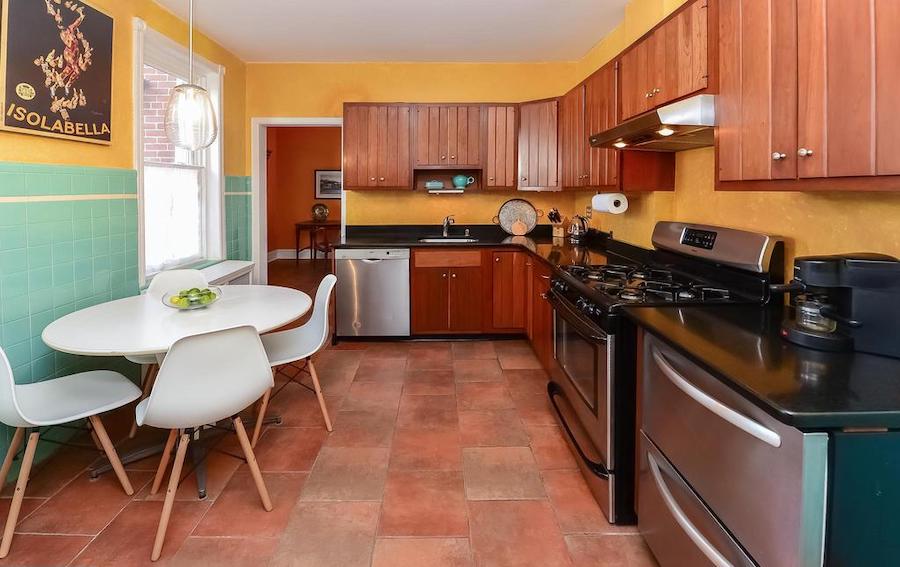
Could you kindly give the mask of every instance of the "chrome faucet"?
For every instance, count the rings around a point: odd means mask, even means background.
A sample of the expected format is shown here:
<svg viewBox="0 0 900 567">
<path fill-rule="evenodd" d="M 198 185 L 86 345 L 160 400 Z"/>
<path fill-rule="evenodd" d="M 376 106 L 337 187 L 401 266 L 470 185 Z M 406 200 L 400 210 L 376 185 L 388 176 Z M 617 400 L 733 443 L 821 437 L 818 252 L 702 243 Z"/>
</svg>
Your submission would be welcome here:
<svg viewBox="0 0 900 567">
<path fill-rule="evenodd" d="M 449 229 L 451 225 L 455 224 L 455 220 L 453 215 L 449 215 L 443 219 L 443 230 L 442 234 L 444 238 L 449 237 Z"/>
</svg>

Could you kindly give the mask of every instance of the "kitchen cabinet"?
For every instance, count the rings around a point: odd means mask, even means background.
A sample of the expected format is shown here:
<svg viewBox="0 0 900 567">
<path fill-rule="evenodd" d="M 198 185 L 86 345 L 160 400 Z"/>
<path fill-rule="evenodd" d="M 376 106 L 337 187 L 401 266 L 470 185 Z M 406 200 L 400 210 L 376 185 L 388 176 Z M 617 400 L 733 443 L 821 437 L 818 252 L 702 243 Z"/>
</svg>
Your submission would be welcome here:
<svg viewBox="0 0 900 567">
<path fill-rule="evenodd" d="M 412 181 L 410 161 L 411 109 L 409 105 L 347 103 L 344 107 L 344 124 L 343 169 L 344 185 L 345 189 L 370 189 L 381 188 L 410 189 Z"/>
<path fill-rule="evenodd" d="M 709 64 L 710 58 L 709 10 L 712 0 L 693 0 L 632 46 L 620 58 L 621 104 L 621 119 L 627 119 L 669 102 L 706 89 L 710 86 Z"/>
<path fill-rule="evenodd" d="M 896 175 L 900 175 L 900 142 L 896 136 L 900 115 L 892 107 L 900 81 L 895 62 L 900 58 L 900 41 L 895 31 L 900 25 L 900 4 L 891 0 L 859 2 L 852 0 L 786 0 L 782 2 L 756 2 L 752 0 L 721 0 L 719 20 L 719 129 L 717 141 L 718 189 L 864 190 L 897 188 Z"/>
<path fill-rule="evenodd" d="M 482 107 L 478 105 L 415 105 L 415 167 L 456 168 L 479 167 L 481 163 L 482 123 Z"/>
<path fill-rule="evenodd" d="M 520 125 L 518 139 L 518 169 L 519 173 L 518 190 L 549 191 L 560 189 L 560 177 L 558 115 L 558 100 L 547 100 L 521 103 L 520 108 Z"/>
<path fill-rule="evenodd" d="M 551 272 L 549 267 L 536 259 L 530 258 L 531 265 L 528 303 L 529 323 L 529 337 L 533 350 L 545 369 L 550 370 L 553 360 L 553 309 L 546 299 L 546 295 L 550 290 Z"/>
<path fill-rule="evenodd" d="M 585 85 L 581 83 L 571 90 L 561 98 L 559 112 L 561 175 L 562 186 L 566 188 L 586 187 L 589 181 L 588 164 L 586 159 L 588 134 L 585 127 Z"/>
<path fill-rule="evenodd" d="M 618 180 L 618 156 L 616 150 L 592 148 L 588 141 L 590 135 L 613 127 L 616 123 L 616 75 L 615 64 L 608 64 L 563 96 L 560 102 L 559 119 L 560 124 L 562 187 L 567 188 L 591 187 L 595 188 L 616 187 Z"/>
<path fill-rule="evenodd" d="M 488 106 L 484 111 L 487 117 L 486 132 L 486 161 L 484 171 L 484 185 L 488 188 L 511 188 L 517 186 L 516 179 L 516 106 Z"/>
<path fill-rule="evenodd" d="M 517 330 L 526 331 L 526 311 L 528 288 L 527 268 L 526 264 L 529 258 L 526 252 L 508 250 L 502 251 L 493 251 L 491 259 L 492 279 L 492 325 L 494 329 Z"/>
<path fill-rule="evenodd" d="M 482 251 L 475 249 L 418 249 L 413 251 L 413 259 L 411 273 L 411 329 L 413 335 L 446 334 L 473 334 L 482 332 L 483 301 Z"/>
</svg>

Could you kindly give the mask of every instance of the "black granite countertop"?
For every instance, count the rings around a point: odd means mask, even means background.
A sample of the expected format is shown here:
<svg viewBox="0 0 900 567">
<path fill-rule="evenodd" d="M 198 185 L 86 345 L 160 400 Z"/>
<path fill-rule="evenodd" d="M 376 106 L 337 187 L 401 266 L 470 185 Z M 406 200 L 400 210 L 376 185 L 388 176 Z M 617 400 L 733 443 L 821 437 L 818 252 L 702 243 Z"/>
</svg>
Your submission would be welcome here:
<svg viewBox="0 0 900 567">
<path fill-rule="evenodd" d="M 750 400 L 784 423 L 806 430 L 823 430 L 849 427 L 900 428 L 900 359 L 856 353 L 829 353 L 795 346 L 780 337 L 781 308 L 767 309 L 756 306 L 735 306 L 667 308 L 632 308 L 626 310 L 627 316 L 693 360 Z"/>
</svg>

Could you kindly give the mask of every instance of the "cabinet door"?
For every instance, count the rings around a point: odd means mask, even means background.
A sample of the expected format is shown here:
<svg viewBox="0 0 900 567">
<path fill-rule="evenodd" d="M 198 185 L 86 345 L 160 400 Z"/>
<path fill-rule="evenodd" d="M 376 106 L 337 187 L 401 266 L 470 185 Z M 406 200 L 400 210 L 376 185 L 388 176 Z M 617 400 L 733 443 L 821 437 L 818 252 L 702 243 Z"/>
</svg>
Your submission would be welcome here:
<svg viewBox="0 0 900 567">
<path fill-rule="evenodd" d="M 412 330 L 413 334 L 426 334 L 445 333 L 450 331 L 450 305 L 449 301 L 450 293 L 450 268 L 442 267 L 417 267 L 412 270 L 411 297 Z"/>
<path fill-rule="evenodd" d="M 368 106 L 348 105 L 344 109 L 343 126 L 344 130 L 343 141 L 343 167 L 344 187 L 349 188 L 364 188 L 368 186 L 368 154 L 369 150 L 368 131 L 368 120 L 369 110 Z"/>
<path fill-rule="evenodd" d="M 560 102 L 559 117 L 560 139 L 561 143 L 560 154 L 562 177 L 561 175 L 562 186 L 572 188 L 586 186 L 589 176 L 586 172 L 586 145 L 587 134 L 585 130 L 585 85 L 578 85 L 563 96 Z"/>
<path fill-rule="evenodd" d="M 616 126 L 617 97 L 616 66 L 612 63 L 603 67 L 588 78 L 585 84 L 585 119 L 586 137 Z M 605 187 L 616 186 L 618 182 L 618 151 L 610 149 L 593 148 L 585 141 L 587 168 L 590 178 L 586 180 L 589 187 Z"/>
<path fill-rule="evenodd" d="M 532 318 L 532 344 L 535 352 L 545 369 L 550 370 L 553 359 L 553 313 L 552 308 L 546 299 L 546 295 L 550 289 L 550 272 L 548 268 L 536 262 L 531 286 L 532 290 L 530 298 Z"/>
<path fill-rule="evenodd" d="M 708 66 L 709 62 L 708 49 L 708 0 L 698 0 L 678 14 L 665 25 L 667 62 L 666 63 L 666 87 L 668 91 L 661 99 L 670 100 L 685 96 L 708 87 Z M 653 104 L 661 104 L 658 99 Z"/>
<path fill-rule="evenodd" d="M 647 48 L 645 43 L 641 42 L 631 48 L 621 57 L 620 64 L 621 98 L 621 116 L 622 120 L 628 119 L 641 113 L 647 108 L 649 88 L 646 82 Z"/>
<path fill-rule="evenodd" d="M 797 176 L 798 158 L 796 150 L 797 130 L 797 0 L 785 0 L 762 2 L 758 0 L 726 0 L 720 3 L 719 24 L 719 78 L 717 147 L 720 181 L 792 179 Z"/>
<path fill-rule="evenodd" d="M 486 152 L 485 183 L 487 187 L 516 187 L 516 108 L 512 106 L 488 106 L 485 111 L 487 115 L 486 136 Z"/>
<path fill-rule="evenodd" d="M 377 186 L 382 187 L 404 188 L 411 186 L 411 171 L 409 155 L 410 141 L 410 108 L 406 106 L 390 106 L 371 107 L 370 113 L 375 112 L 376 138 L 375 152 L 377 156 L 376 172 L 377 176 Z"/>
<path fill-rule="evenodd" d="M 518 189 L 523 190 L 556 190 L 560 189 L 559 176 L 558 139 L 558 102 L 554 100 L 523 103 L 520 107 L 519 153 L 518 151 L 519 171 Z"/>
<path fill-rule="evenodd" d="M 416 145 L 415 160 L 417 166 L 478 166 L 481 162 L 481 108 L 477 106 L 420 105 L 416 106 Z"/>
<path fill-rule="evenodd" d="M 483 294 L 482 267 L 455 267 L 450 270 L 449 303 L 449 323 L 451 332 L 460 333 L 479 333 L 482 329 L 483 314 L 482 310 Z"/>
<path fill-rule="evenodd" d="M 446 139 L 442 145 L 440 128 L 442 107 L 435 105 L 416 105 L 415 112 L 416 143 L 415 148 L 415 162 L 417 166 L 440 165 L 446 165 L 447 150 Z"/>
<path fill-rule="evenodd" d="M 492 296 L 493 326 L 498 329 L 526 329 L 526 298 L 528 285 L 526 261 L 527 257 L 525 253 L 514 251 L 497 251 L 492 254 Z"/>
</svg>

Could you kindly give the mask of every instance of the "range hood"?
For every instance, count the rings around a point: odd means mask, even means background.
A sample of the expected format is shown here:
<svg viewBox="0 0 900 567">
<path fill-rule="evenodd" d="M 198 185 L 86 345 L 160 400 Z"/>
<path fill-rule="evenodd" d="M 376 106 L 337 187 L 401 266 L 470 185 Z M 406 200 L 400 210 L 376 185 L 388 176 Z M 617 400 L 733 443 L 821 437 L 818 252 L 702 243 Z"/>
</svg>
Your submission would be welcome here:
<svg viewBox="0 0 900 567">
<path fill-rule="evenodd" d="M 630 119 L 611 129 L 590 136 L 590 143 L 592 147 L 638 150 L 675 152 L 714 145 L 715 107 L 715 97 L 711 95 L 698 95 L 662 107 Z"/>
</svg>

